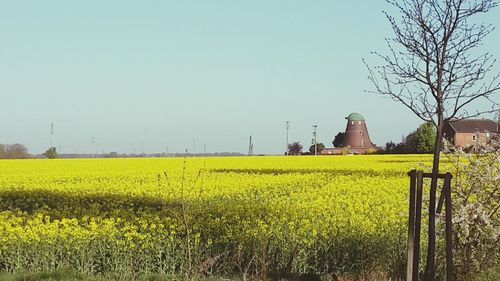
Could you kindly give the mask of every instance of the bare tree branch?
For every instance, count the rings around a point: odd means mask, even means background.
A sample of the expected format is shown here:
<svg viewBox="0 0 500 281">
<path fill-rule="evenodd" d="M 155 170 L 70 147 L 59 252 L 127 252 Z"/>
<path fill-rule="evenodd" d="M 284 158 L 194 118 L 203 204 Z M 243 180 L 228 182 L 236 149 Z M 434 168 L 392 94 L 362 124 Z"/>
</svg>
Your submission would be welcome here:
<svg viewBox="0 0 500 281">
<path fill-rule="evenodd" d="M 497 6 L 497 2 L 492 0 L 449 0 L 445 1 L 431 0 L 387 0 L 400 14 L 399 19 L 385 12 L 395 37 L 387 39 L 389 55 L 383 55 L 377 52 L 373 53 L 383 61 L 383 65 L 369 70 L 369 79 L 376 88 L 370 92 L 389 96 L 407 107 L 422 120 L 431 121 L 437 125 L 439 120 L 439 111 L 443 111 L 442 120 L 448 120 L 464 115 L 465 109 L 478 100 L 491 101 L 496 105 L 500 88 L 499 73 L 492 75 L 496 62 L 489 53 L 477 55 L 476 50 L 482 43 L 483 39 L 495 29 L 490 25 L 469 23 L 473 18 Z M 489 108 L 478 112 L 490 112 Z M 377 79 L 384 80 L 381 84 Z M 487 84 L 483 81 L 492 81 Z"/>
<path fill-rule="evenodd" d="M 494 0 L 385 0 L 398 11 L 400 17 L 396 18 L 388 13 L 384 12 L 395 37 L 386 39 L 389 51 L 388 55 L 372 53 L 383 62 L 373 69 L 363 60 L 368 70 L 369 78 L 375 89 L 366 92 L 374 93 L 390 98 L 404 105 L 423 121 L 433 122 L 437 129 L 434 151 L 429 206 L 429 216 L 427 262 L 425 272 L 425 280 L 434 280 L 435 264 L 435 216 L 436 194 L 441 144 L 445 125 L 455 119 L 468 118 L 495 111 L 495 107 L 499 107 L 500 72 L 495 72 L 496 60 L 487 52 L 480 55 L 479 48 L 484 40 L 494 29 L 491 25 L 472 23 L 474 19 L 496 7 L 498 3 Z M 480 100 L 490 104 L 491 108 L 469 110 Z"/>
</svg>

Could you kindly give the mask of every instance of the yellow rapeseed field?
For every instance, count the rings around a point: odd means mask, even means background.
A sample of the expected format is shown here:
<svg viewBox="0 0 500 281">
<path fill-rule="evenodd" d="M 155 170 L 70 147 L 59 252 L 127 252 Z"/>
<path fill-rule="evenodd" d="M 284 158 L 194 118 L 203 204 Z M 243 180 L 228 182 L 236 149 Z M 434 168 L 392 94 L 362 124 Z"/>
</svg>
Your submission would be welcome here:
<svg viewBox="0 0 500 281">
<path fill-rule="evenodd" d="M 359 274 L 375 270 L 397 275 L 404 264 L 408 192 L 408 171 L 430 161 L 432 156 L 381 156 L 311 157 L 160 158 L 123 159 L 33 160 L 0 160 L 0 271 L 46 271 L 68 266 L 86 274 L 102 274 L 111 272 L 123 275 L 152 273 L 171 274 L 272 276 L 278 274 Z"/>
</svg>

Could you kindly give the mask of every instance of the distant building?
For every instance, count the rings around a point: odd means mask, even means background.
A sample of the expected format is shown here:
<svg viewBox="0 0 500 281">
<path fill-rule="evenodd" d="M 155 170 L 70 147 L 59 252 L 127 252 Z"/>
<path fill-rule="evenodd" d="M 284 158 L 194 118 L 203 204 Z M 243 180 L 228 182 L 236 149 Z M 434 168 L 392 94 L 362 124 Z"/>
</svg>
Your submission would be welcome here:
<svg viewBox="0 0 500 281">
<path fill-rule="evenodd" d="M 370 149 L 376 148 L 375 146 L 371 141 L 367 128 L 365 118 L 361 114 L 357 113 L 351 113 L 344 119 L 347 119 L 347 123 L 344 138 L 344 147 L 340 148 L 326 148 L 322 150 L 321 154 L 328 155 L 339 155 L 345 153 L 347 148 L 348 153 L 360 154 L 364 154 Z"/>
<path fill-rule="evenodd" d="M 457 147 L 464 147 L 488 142 L 493 134 L 499 134 L 499 123 L 492 120 L 486 119 L 463 119 L 449 122 L 444 128 L 444 137 L 452 144 Z"/>
<path fill-rule="evenodd" d="M 348 119 L 346 128 L 344 142 L 344 146 L 349 149 L 358 150 L 366 150 L 370 148 L 374 147 L 374 145 L 371 141 L 369 135 L 366 124 L 365 119 L 361 114 L 357 113 L 352 113 L 344 119 Z"/>
<path fill-rule="evenodd" d="M 342 148 L 323 148 L 325 149 L 321 150 L 321 154 L 326 155 L 341 155 L 342 153 Z"/>
</svg>

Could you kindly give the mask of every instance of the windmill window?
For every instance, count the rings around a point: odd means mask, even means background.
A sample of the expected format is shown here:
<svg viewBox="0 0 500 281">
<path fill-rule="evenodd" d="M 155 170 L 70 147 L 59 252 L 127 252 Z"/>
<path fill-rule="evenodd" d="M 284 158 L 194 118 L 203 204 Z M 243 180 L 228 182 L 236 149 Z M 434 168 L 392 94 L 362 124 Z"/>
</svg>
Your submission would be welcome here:
<svg viewBox="0 0 500 281">
<path fill-rule="evenodd" d="M 476 135 L 472 135 L 472 140 L 475 141 L 476 141 L 477 137 Z"/>
<path fill-rule="evenodd" d="M 351 124 L 354 125 L 354 121 L 351 121 Z"/>
<path fill-rule="evenodd" d="M 358 121 L 358 124 L 361 125 L 361 121 Z"/>
</svg>

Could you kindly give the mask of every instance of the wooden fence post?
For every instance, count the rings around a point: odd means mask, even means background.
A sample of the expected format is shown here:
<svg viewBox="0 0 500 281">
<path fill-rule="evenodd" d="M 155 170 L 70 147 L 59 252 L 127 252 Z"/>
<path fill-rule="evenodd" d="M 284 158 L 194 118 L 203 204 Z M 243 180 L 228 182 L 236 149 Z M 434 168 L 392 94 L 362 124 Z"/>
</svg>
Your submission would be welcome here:
<svg viewBox="0 0 500 281">
<path fill-rule="evenodd" d="M 408 174 L 410 178 L 409 215 L 408 233 L 407 252 L 407 276 L 406 281 L 413 281 L 414 256 L 415 236 L 414 238 L 415 232 L 415 211 L 416 199 L 416 176 L 417 170 L 411 170 Z"/>
<path fill-rule="evenodd" d="M 446 281 L 454 281 L 453 253 L 452 220 L 452 211 L 451 182 L 452 176 L 449 172 L 445 174 L 438 174 L 436 178 L 430 173 L 423 173 L 422 171 L 412 170 L 408 174 L 410 178 L 409 221 L 408 229 L 407 268 L 406 281 L 419 281 L 420 244 L 421 224 L 422 209 L 423 183 L 424 178 L 430 178 L 434 180 L 444 179 L 442 190 L 437 207 L 434 211 L 434 215 L 439 214 L 445 205 L 445 226 L 446 260 Z M 434 277 L 434 270 L 428 271 L 428 268 L 434 268 L 428 264 L 426 266 L 425 278 L 429 279 L 429 275 Z"/>
<path fill-rule="evenodd" d="M 417 171 L 416 180 L 416 198 L 415 221 L 415 238 L 414 242 L 415 244 L 414 248 L 413 269 L 413 280 L 419 280 L 419 273 L 420 251 L 420 246 L 421 224 L 422 205 L 423 189 L 423 171 Z"/>
</svg>

